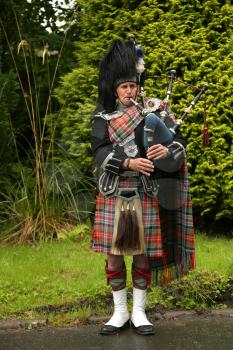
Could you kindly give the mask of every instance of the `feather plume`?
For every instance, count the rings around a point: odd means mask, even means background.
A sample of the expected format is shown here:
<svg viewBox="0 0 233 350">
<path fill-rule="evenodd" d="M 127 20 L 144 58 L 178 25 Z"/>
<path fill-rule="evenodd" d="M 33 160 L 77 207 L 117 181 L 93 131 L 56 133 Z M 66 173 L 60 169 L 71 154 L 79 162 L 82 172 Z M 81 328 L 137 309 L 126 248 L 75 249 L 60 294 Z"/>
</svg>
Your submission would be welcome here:
<svg viewBox="0 0 233 350">
<path fill-rule="evenodd" d="M 115 109 L 116 101 L 115 90 L 118 84 L 125 81 L 137 81 L 138 72 L 137 72 L 136 65 L 138 61 L 138 57 L 133 43 L 130 41 L 125 42 L 119 39 L 114 40 L 109 50 L 105 54 L 102 59 L 100 63 L 99 84 L 98 83 L 99 91 L 99 101 L 107 112 L 111 112 Z"/>
</svg>

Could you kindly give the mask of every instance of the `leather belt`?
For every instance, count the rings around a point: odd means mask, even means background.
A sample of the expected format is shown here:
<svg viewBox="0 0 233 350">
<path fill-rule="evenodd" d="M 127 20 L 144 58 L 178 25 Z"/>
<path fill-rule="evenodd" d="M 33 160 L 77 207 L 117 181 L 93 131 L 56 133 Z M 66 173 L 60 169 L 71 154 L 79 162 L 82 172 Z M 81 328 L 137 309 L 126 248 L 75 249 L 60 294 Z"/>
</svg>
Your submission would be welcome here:
<svg viewBox="0 0 233 350">
<path fill-rule="evenodd" d="M 121 173 L 120 172 L 120 177 L 136 177 L 140 175 L 139 172 L 135 171 L 126 171 L 128 170 L 124 171 Z"/>
</svg>

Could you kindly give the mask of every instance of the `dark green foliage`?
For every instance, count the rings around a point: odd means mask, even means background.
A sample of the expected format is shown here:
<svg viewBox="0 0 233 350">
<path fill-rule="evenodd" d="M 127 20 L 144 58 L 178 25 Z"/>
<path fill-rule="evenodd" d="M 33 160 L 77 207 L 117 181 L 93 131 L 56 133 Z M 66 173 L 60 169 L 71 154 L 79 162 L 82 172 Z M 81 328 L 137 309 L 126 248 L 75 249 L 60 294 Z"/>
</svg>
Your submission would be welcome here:
<svg viewBox="0 0 233 350">
<path fill-rule="evenodd" d="M 232 289 L 233 287 L 233 280 L 231 276 L 222 276 L 216 273 L 203 272 L 201 273 L 197 273 L 171 283 L 167 287 L 163 288 L 164 296 L 164 300 L 168 299 L 167 300 L 169 307 L 175 307 L 189 309 L 195 309 L 199 310 L 217 306 L 217 304 L 224 304 L 230 306 L 232 305 L 233 299 Z"/>
<path fill-rule="evenodd" d="M 10 100 L 11 110 L 9 116 L 14 129 L 16 130 L 15 136 L 17 144 L 17 148 L 20 149 L 21 157 L 26 155 L 22 150 L 23 148 L 28 149 L 31 145 L 34 149 L 32 131 L 28 126 L 28 113 L 24 98 L 25 96 L 30 97 L 29 80 L 31 80 L 32 96 L 34 101 L 38 100 L 38 112 L 42 118 L 46 111 L 48 99 L 58 58 L 59 51 L 61 50 L 64 38 L 64 29 L 70 26 L 70 22 L 66 17 L 69 13 L 69 20 L 73 19 L 70 15 L 69 11 L 62 10 L 58 16 L 54 7 L 54 3 L 50 0 L 33 0 L 29 2 L 26 0 L 0 0 L 1 13 L 0 16 L 0 74 L 5 74 L 5 79 L 13 81 L 11 71 L 15 72 L 14 79 L 16 84 L 19 84 L 18 78 L 20 77 L 23 86 L 15 92 L 15 89 L 4 91 L 11 91 Z M 66 35 L 62 56 L 56 74 L 58 76 L 70 70 L 73 65 L 73 47 L 70 40 L 76 37 L 74 33 L 69 30 Z M 24 46 L 26 55 L 28 60 L 28 73 L 27 71 L 23 52 L 22 40 L 28 42 L 28 47 Z M 56 22 L 59 16 L 60 21 L 66 19 L 66 26 L 58 28 Z M 43 51 L 46 48 L 50 54 L 45 55 L 45 59 L 43 61 Z M 57 103 L 52 99 L 52 108 L 57 108 Z M 58 0 L 56 5 L 62 7 L 63 0 Z M 17 65 L 19 76 L 17 76 L 15 64 Z M 78 24 L 75 28 L 78 35 Z M 0 103 L 2 102 L 2 98 L 0 94 Z M 54 84 L 56 87 L 57 79 Z"/>
<path fill-rule="evenodd" d="M 57 165 L 56 158 L 50 159 L 53 152 L 51 137 L 45 138 L 45 121 L 48 113 L 58 107 L 57 101 L 53 98 L 52 93 L 57 83 L 59 75 L 64 73 L 72 67 L 73 60 L 71 38 L 75 38 L 75 34 L 70 30 L 73 17 L 68 19 L 65 12 L 60 12 L 59 19 L 67 19 L 66 24 L 62 27 L 58 27 L 56 23 L 57 18 L 53 0 L 33 0 L 29 2 L 25 0 L 14 1 L 0 0 L 1 9 L 0 20 L 0 106 L 1 110 L 0 125 L 1 148 L 0 153 L 0 223 L 1 239 L 8 241 L 18 241 L 46 239 L 53 237 L 62 224 L 75 223 L 82 219 L 78 212 L 80 205 L 78 196 L 74 196 L 72 190 L 73 183 L 67 175 L 67 169 L 70 165 L 69 158 L 64 164 L 63 168 Z M 77 178 L 76 183 L 80 184 L 82 178 L 77 168 L 76 174 Z M 55 6 L 62 5 L 63 0 L 57 0 Z M 78 30 L 78 24 L 74 27 Z"/>
<path fill-rule="evenodd" d="M 146 64 L 149 76 L 145 88 L 148 96 L 156 96 L 163 99 L 166 93 L 167 79 L 164 79 L 172 68 L 177 70 L 179 79 L 174 83 L 172 108 L 179 118 L 192 100 L 196 91 L 181 83 L 179 78 L 193 85 L 200 86 L 204 83 L 209 83 L 209 89 L 207 95 L 207 117 L 210 143 L 209 147 L 204 147 L 202 140 L 203 116 L 203 97 L 182 126 L 182 130 L 188 141 L 188 160 L 190 172 L 191 188 L 196 221 L 201 224 L 206 223 L 208 227 L 212 224 L 228 222 L 232 225 L 233 204 L 232 137 L 233 133 L 232 110 L 233 100 L 232 96 L 233 74 L 232 62 L 233 54 L 232 50 L 233 40 L 233 7 L 230 1 L 173 0 L 169 1 L 146 0 L 142 1 L 130 0 L 109 0 L 105 1 L 95 0 L 86 1 L 78 0 L 79 6 L 83 9 L 79 24 L 80 32 L 79 40 L 76 44 L 76 54 L 78 67 L 62 79 L 61 86 L 56 90 L 56 95 L 60 103 L 66 103 L 60 114 L 60 120 L 57 124 L 58 137 L 68 138 L 68 149 L 74 155 L 78 156 L 77 163 L 80 169 L 85 172 L 90 164 L 90 154 L 88 130 L 88 115 L 95 107 L 97 99 L 96 83 L 98 72 L 98 63 L 102 54 L 109 45 L 112 39 L 120 37 L 126 39 L 129 33 L 136 33 L 137 40 L 144 48 Z"/>
<path fill-rule="evenodd" d="M 66 158 L 77 160 L 75 166 L 87 175 L 91 175 L 92 171 L 92 156 L 90 144 L 90 117 L 93 111 L 94 102 L 94 98 L 96 95 L 97 86 L 96 71 L 93 67 L 86 67 L 86 71 L 82 68 L 77 68 L 62 78 L 61 83 L 62 87 L 55 90 L 55 94 L 61 106 L 59 113 L 50 116 L 48 124 L 50 132 L 54 132 L 57 145 L 57 155 L 61 160 L 62 164 Z"/>
<path fill-rule="evenodd" d="M 19 88 L 16 79 L 15 75 L 12 71 L 7 74 L 0 73 L 0 109 L 1 113 L 0 126 L 0 153 L 1 165 L 8 162 L 8 157 L 10 156 L 17 160 L 17 157 L 15 157 L 15 138 L 16 130 L 14 130 L 11 120 L 11 114 L 14 113 L 19 99 L 18 96 L 18 92 Z M 9 94 L 12 97 L 9 100 Z"/>
</svg>

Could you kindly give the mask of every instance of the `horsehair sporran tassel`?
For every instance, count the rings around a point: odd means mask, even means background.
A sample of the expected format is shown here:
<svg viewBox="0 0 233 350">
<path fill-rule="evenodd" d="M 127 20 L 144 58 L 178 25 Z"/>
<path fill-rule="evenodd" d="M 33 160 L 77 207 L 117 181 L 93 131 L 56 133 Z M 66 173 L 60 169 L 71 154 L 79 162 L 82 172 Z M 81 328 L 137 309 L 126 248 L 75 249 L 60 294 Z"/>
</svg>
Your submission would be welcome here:
<svg viewBox="0 0 233 350">
<path fill-rule="evenodd" d="M 126 209 L 125 222 L 125 226 L 124 239 L 123 248 L 128 249 L 133 248 L 132 245 L 132 240 L 131 236 L 132 228 L 132 217 L 130 208 L 130 204 L 131 203 L 127 202 Z"/>
<path fill-rule="evenodd" d="M 122 205 L 119 220 L 116 240 L 115 244 L 117 249 L 121 250 L 122 251 L 129 249 L 139 249 L 140 247 L 139 230 L 139 225 L 136 211 L 132 201 L 124 201 Z"/>
<path fill-rule="evenodd" d="M 117 235 L 115 244 L 118 249 L 120 249 L 122 248 L 123 240 L 124 240 L 125 224 L 126 222 L 124 205 L 122 202 L 120 213 L 118 224 Z"/>
<path fill-rule="evenodd" d="M 130 248 L 130 233 L 132 226 L 132 222 L 130 210 L 128 201 L 123 201 L 123 204 L 122 204 L 118 227 L 117 236 L 115 244 L 118 249 L 123 251 Z"/>
<path fill-rule="evenodd" d="M 139 229 L 139 224 L 136 210 L 134 205 L 133 203 L 132 212 L 131 210 L 132 224 L 132 245 L 134 249 L 140 249 Z"/>
</svg>

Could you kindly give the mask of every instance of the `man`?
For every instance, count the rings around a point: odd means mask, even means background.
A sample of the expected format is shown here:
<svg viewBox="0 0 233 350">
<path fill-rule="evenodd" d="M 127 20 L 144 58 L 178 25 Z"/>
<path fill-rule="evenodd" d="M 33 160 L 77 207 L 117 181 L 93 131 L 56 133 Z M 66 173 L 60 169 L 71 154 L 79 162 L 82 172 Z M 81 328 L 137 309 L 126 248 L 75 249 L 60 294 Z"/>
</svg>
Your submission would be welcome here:
<svg viewBox="0 0 233 350">
<path fill-rule="evenodd" d="M 106 275 L 108 284 L 112 286 L 114 305 L 114 313 L 110 320 L 102 327 L 100 334 L 107 335 L 117 333 L 131 326 L 139 335 L 150 335 L 155 333 L 154 326 L 148 320 L 145 313 L 145 309 L 147 289 L 151 284 L 162 284 L 188 272 L 188 268 L 194 268 L 194 257 L 192 217 L 189 196 L 187 192 L 187 172 L 184 162 L 182 169 L 170 174 L 158 169 L 156 163 L 164 160 L 173 161 L 174 150 L 184 156 L 185 142 L 179 132 L 169 144 L 165 144 L 156 142 L 156 137 L 169 133 L 167 128 L 159 117 L 159 112 L 145 117 L 135 105 L 135 101 L 139 95 L 143 71 L 141 63 L 133 43 L 116 40 L 102 59 L 100 65 L 99 88 L 99 100 L 100 104 L 94 118 L 92 133 L 92 146 L 95 160 L 102 170 L 98 184 L 100 191 L 97 198 L 95 220 L 92 238 L 92 250 L 107 253 Z M 127 307 L 126 271 L 124 255 L 132 255 L 133 307 L 130 319 Z M 145 138 L 145 125 L 149 117 L 156 119 L 155 142 L 149 147 Z M 189 220 L 189 226 L 186 222 L 180 222 L 180 215 Z M 171 193 L 167 193 L 167 187 L 171 188 Z"/>
</svg>

